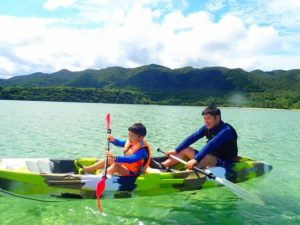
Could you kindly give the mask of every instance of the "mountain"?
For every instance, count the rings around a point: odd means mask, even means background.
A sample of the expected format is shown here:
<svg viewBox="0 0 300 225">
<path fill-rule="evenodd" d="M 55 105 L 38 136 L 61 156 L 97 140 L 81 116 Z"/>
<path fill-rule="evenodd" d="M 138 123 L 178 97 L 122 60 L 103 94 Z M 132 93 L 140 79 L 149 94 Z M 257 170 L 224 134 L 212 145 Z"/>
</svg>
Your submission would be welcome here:
<svg viewBox="0 0 300 225">
<path fill-rule="evenodd" d="M 64 69 L 57 72 L 51 74 L 43 73 L 38 72 L 33 74 L 20 76 L 16 76 L 6 80 L 0 80 L 0 86 L 4 86 L 17 87 L 15 86 L 22 87 L 43 87 L 56 86 L 60 86 L 67 82 L 68 82 L 71 77 L 75 77 L 77 74 L 65 69 Z"/>
<path fill-rule="evenodd" d="M 291 103 L 287 103 L 287 105 L 300 104 L 298 97 L 300 86 L 300 70 L 277 70 L 266 72 L 259 70 L 248 72 L 241 69 L 230 69 L 222 67 L 206 67 L 201 69 L 188 67 L 173 69 L 154 64 L 133 68 L 111 67 L 98 70 L 88 69 L 83 71 L 73 72 L 64 69 L 51 74 L 41 73 L 35 73 L 30 75 L 18 76 L 6 80 L 4 79 L 0 80 L 0 87 L 5 88 L 38 88 L 51 88 L 58 91 L 57 87 L 63 88 L 71 90 L 89 88 L 99 92 L 99 90 L 105 91 L 112 90 L 132 91 L 133 95 L 137 93 L 142 94 L 148 102 L 168 104 L 205 104 L 209 100 L 224 105 L 228 104 L 228 99 L 237 94 L 245 97 L 252 102 L 258 99 L 262 102 L 262 98 L 278 99 L 282 97 L 288 100 L 291 98 L 296 99 Z"/>
</svg>

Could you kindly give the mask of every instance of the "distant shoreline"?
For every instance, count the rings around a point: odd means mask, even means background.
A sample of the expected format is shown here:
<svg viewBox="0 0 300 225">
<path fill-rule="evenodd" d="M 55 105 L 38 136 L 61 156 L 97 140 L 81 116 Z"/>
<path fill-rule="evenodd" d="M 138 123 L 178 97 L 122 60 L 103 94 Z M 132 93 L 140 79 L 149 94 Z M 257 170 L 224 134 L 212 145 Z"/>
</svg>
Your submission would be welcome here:
<svg viewBox="0 0 300 225">
<path fill-rule="evenodd" d="M 11 101 L 30 102 L 44 102 L 63 103 L 75 103 L 98 104 L 111 104 L 130 105 L 143 105 L 164 106 L 169 106 L 180 107 L 184 106 L 191 107 L 202 107 L 204 108 L 208 106 L 202 105 L 173 105 L 155 104 L 139 104 L 121 103 L 113 103 L 95 102 L 76 102 L 56 101 L 52 101 L 34 100 L 16 100 L 0 99 L 0 101 Z M 279 110 L 296 111 L 300 111 L 300 109 L 292 109 L 274 108 L 264 108 L 250 107 L 246 107 L 240 106 L 242 107 L 234 106 L 217 106 L 220 108 L 234 108 L 249 109 L 266 110 L 264 109 L 271 110 Z"/>
<path fill-rule="evenodd" d="M 41 100 L 34 100 L 14 99 L 1 99 L 0 97 L 0 101 L 11 101 L 30 102 L 45 102 L 64 103 L 85 103 L 90 104 L 88 103 L 94 104 L 98 104 L 96 103 L 103 104 L 112 104 L 131 105 L 144 105 L 163 106 L 179 106 L 198 107 L 202 107 L 204 108 L 208 105 L 181 105 L 179 104 L 175 105 L 169 104 L 149 103 L 128 103 L 108 102 L 98 102 L 78 101 L 61 101 Z M 249 109 L 266 110 L 264 109 L 271 110 L 281 110 L 296 111 L 300 111 L 300 109 L 296 108 L 288 108 L 290 109 L 282 108 L 273 108 L 263 107 L 265 108 L 259 107 L 239 106 L 235 106 L 229 105 L 225 106 L 221 105 L 217 105 L 218 107 L 223 108 L 232 108 Z"/>
</svg>

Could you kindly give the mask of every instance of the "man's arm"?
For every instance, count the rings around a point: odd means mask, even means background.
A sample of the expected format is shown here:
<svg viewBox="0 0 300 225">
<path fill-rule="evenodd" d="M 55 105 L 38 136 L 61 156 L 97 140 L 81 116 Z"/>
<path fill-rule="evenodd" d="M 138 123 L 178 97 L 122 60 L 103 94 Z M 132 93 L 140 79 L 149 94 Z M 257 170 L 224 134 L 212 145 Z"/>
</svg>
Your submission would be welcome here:
<svg viewBox="0 0 300 225">
<path fill-rule="evenodd" d="M 210 153 L 218 149 L 222 144 L 226 142 L 234 139 L 234 137 L 230 128 L 228 127 L 221 131 L 205 145 L 203 147 L 195 156 L 194 159 L 195 159 L 199 162 L 203 159 L 205 155 Z"/>
<path fill-rule="evenodd" d="M 175 148 L 176 152 L 178 153 L 195 142 L 201 138 L 205 136 L 205 131 L 206 127 L 204 126 L 202 127 L 197 131 L 189 136 Z"/>
</svg>

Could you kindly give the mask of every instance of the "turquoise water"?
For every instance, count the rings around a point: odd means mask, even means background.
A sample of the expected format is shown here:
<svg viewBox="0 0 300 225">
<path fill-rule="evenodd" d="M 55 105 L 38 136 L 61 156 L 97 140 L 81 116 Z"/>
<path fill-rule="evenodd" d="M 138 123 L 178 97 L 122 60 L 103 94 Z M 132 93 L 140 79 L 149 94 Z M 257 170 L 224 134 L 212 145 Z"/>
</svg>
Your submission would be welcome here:
<svg viewBox="0 0 300 225">
<path fill-rule="evenodd" d="M 264 161 L 272 165 L 274 169 L 265 176 L 238 184 L 258 196 L 265 202 L 264 206 L 250 204 L 234 195 L 224 187 L 159 196 L 149 197 L 139 197 L 128 199 L 104 199 L 102 203 L 107 216 L 103 217 L 98 214 L 95 200 L 79 200 L 56 202 L 41 202 L 10 196 L 0 193 L 0 224 L 178 224 L 300 224 L 300 150 L 300 111 L 234 108 L 221 108 L 224 121 L 232 124 L 239 133 L 239 147 L 241 155 Z M 126 137 L 128 127 L 134 122 L 143 122 L 148 129 L 147 137 L 153 147 L 160 147 L 164 149 L 174 148 L 182 139 L 202 125 L 201 111 L 203 107 L 103 104 L 12 101 L 0 101 L 0 157 L 49 157 L 60 158 L 101 157 L 106 142 L 105 137 L 106 133 L 105 118 L 106 113 L 111 113 L 113 135 L 122 138 Z M 112 151 L 121 155 L 121 150 L 113 147 Z M 203 145 L 204 141 L 200 141 L 195 147 Z"/>
</svg>

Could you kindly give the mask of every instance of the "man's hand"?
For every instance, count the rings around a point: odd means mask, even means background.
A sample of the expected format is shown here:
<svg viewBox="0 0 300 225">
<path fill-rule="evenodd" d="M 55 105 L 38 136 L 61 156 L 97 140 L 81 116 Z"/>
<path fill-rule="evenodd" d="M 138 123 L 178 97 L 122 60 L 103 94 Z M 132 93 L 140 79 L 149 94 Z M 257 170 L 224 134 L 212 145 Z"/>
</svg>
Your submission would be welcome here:
<svg viewBox="0 0 300 225">
<path fill-rule="evenodd" d="M 177 154 L 176 150 L 170 150 L 166 152 L 165 151 L 165 155 L 169 157 L 171 155 L 176 155 Z"/>
<path fill-rule="evenodd" d="M 187 164 L 187 168 L 191 170 L 193 169 L 193 166 L 196 166 L 198 162 L 196 161 L 198 160 L 192 159 L 188 161 Z"/>
<path fill-rule="evenodd" d="M 115 161 L 116 157 L 114 154 L 107 150 L 105 152 L 105 156 L 111 159 L 111 160 Z"/>
<path fill-rule="evenodd" d="M 111 134 L 107 134 L 107 137 L 106 137 L 109 142 L 114 142 L 115 140 L 115 139 Z"/>
</svg>

